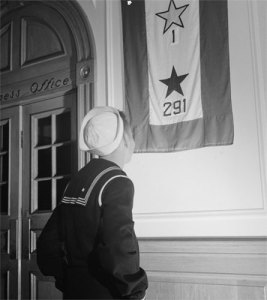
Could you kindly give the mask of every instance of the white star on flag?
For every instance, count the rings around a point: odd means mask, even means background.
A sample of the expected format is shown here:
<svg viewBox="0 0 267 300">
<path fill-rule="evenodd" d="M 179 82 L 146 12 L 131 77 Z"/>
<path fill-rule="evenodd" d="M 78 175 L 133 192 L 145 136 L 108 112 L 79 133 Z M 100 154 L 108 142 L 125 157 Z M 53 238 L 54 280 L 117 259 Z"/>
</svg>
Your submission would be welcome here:
<svg viewBox="0 0 267 300">
<path fill-rule="evenodd" d="M 171 0 L 169 4 L 169 7 L 167 11 L 162 12 L 155 14 L 159 17 L 165 20 L 164 31 L 163 29 L 163 34 L 170 28 L 172 24 L 174 24 L 178 26 L 183 28 L 184 27 L 183 22 L 181 18 L 181 16 L 186 9 L 189 5 L 189 4 L 182 6 L 177 8 L 173 0 Z"/>
</svg>

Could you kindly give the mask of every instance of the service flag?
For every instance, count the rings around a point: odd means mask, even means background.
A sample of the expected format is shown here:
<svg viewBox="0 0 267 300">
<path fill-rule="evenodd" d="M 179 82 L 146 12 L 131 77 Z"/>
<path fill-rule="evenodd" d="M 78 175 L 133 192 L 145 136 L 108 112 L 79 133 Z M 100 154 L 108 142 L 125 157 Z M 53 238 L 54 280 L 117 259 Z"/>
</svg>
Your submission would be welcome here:
<svg viewBox="0 0 267 300">
<path fill-rule="evenodd" d="M 208 146 L 232 144 L 234 135 L 230 83 L 228 28 L 227 0 L 122 0 L 122 13 L 125 83 L 126 111 L 132 127 L 136 144 L 136 152 L 171 152 Z"/>
</svg>

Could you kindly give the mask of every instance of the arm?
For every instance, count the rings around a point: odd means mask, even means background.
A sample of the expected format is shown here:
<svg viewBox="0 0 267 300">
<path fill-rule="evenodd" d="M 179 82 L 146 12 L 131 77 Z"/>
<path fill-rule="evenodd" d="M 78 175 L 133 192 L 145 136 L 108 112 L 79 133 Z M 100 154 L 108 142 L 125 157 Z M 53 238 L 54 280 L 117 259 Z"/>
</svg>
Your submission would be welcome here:
<svg viewBox="0 0 267 300">
<path fill-rule="evenodd" d="M 120 297 L 127 299 L 140 299 L 144 297 L 147 286 L 147 279 L 144 270 L 139 267 L 139 250 L 137 241 L 134 230 L 134 223 L 132 219 L 132 213 L 134 190 L 133 183 L 127 178 L 123 177 L 119 177 L 112 180 L 105 189 L 102 198 L 102 231 L 101 238 L 102 242 L 99 246 L 99 257 L 102 267 L 107 273 L 111 275 L 113 283 Z"/>
</svg>

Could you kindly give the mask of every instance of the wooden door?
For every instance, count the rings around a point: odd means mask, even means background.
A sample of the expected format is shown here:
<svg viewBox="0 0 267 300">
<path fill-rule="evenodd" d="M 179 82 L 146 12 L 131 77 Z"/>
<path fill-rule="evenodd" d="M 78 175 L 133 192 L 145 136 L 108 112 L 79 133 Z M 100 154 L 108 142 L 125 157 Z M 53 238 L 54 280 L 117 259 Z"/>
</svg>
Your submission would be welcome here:
<svg viewBox="0 0 267 300">
<path fill-rule="evenodd" d="M 1 203 L 0 201 L 1 221 L 1 269 L 0 294 L 2 299 L 16 298 L 18 290 L 18 249 L 19 245 L 18 234 L 18 221 L 20 196 L 19 195 L 19 158 L 20 154 L 19 139 L 19 107 L 2 110 L 0 116 L 0 193 Z"/>
<path fill-rule="evenodd" d="M 36 263 L 36 241 L 41 231 L 55 207 L 59 203 L 64 190 L 71 177 L 77 170 L 77 150 L 76 101 L 76 93 L 72 92 L 66 95 L 27 105 L 8 108 L 1 111 L 0 128 L 0 190 L 1 200 L 0 204 L 1 222 L 1 299 L 15 299 L 21 296 L 22 299 L 60 299 L 63 295 L 54 287 L 54 278 L 42 276 Z"/>
<path fill-rule="evenodd" d="M 62 295 L 54 287 L 53 278 L 42 276 L 36 264 L 36 241 L 42 229 L 59 200 L 68 181 L 78 168 L 77 162 L 82 165 L 86 157 L 78 157 L 76 140 L 77 132 L 77 124 L 93 102 L 90 86 L 93 77 L 90 46 L 88 40 L 89 34 L 80 9 L 74 1 L 50 1 L 40 0 L 26 1 L 6 0 L 0 2 L 1 15 L 0 22 L 0 159 L 1 262 L 0 299 L 59 299 Z"/>
<path fill-rule="evenodd" d="M 36 241 L 42 229 L 50 216 L 52 211 L 60 201 L 65 188 L 72 175 L 77 169 L 76 116 L 76 107 L 75 94 L 71 94 L 66 96 L 28 105 L 23 108 L 23 162 L 22 166 L 23 170 L 22 205 L 22 278 L 22 299 L 56 299 L 61 298 L 61 293 L 54 287 L 54 279 L 50 277 L 46 277 L 41 274 L 36 264 Z"/>
</svg>

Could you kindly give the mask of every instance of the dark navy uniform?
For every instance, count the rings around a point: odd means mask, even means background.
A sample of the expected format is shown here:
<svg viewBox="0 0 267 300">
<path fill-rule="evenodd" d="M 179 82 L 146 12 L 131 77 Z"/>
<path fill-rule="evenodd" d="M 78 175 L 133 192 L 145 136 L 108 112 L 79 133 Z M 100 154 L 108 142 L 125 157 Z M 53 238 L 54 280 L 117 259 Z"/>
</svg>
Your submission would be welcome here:
<svg viewBox="0 0 267 300">
<path fill-rule="evenodd" d="M 145 272 L 139 265 L 139 249 L 134 230 L 134 223 L 132 219 L 132 213 L 134 190 L 133 183 L 117 165 L 107 160 L 101 159 L 92 159 L 75 177 L 70 183 L 65 193 L 60 206 L 64 237 L 68 263 L 64 272 L 63 294 L 65 299 L 143 299 L 148 284 Z"/>
</svg>

